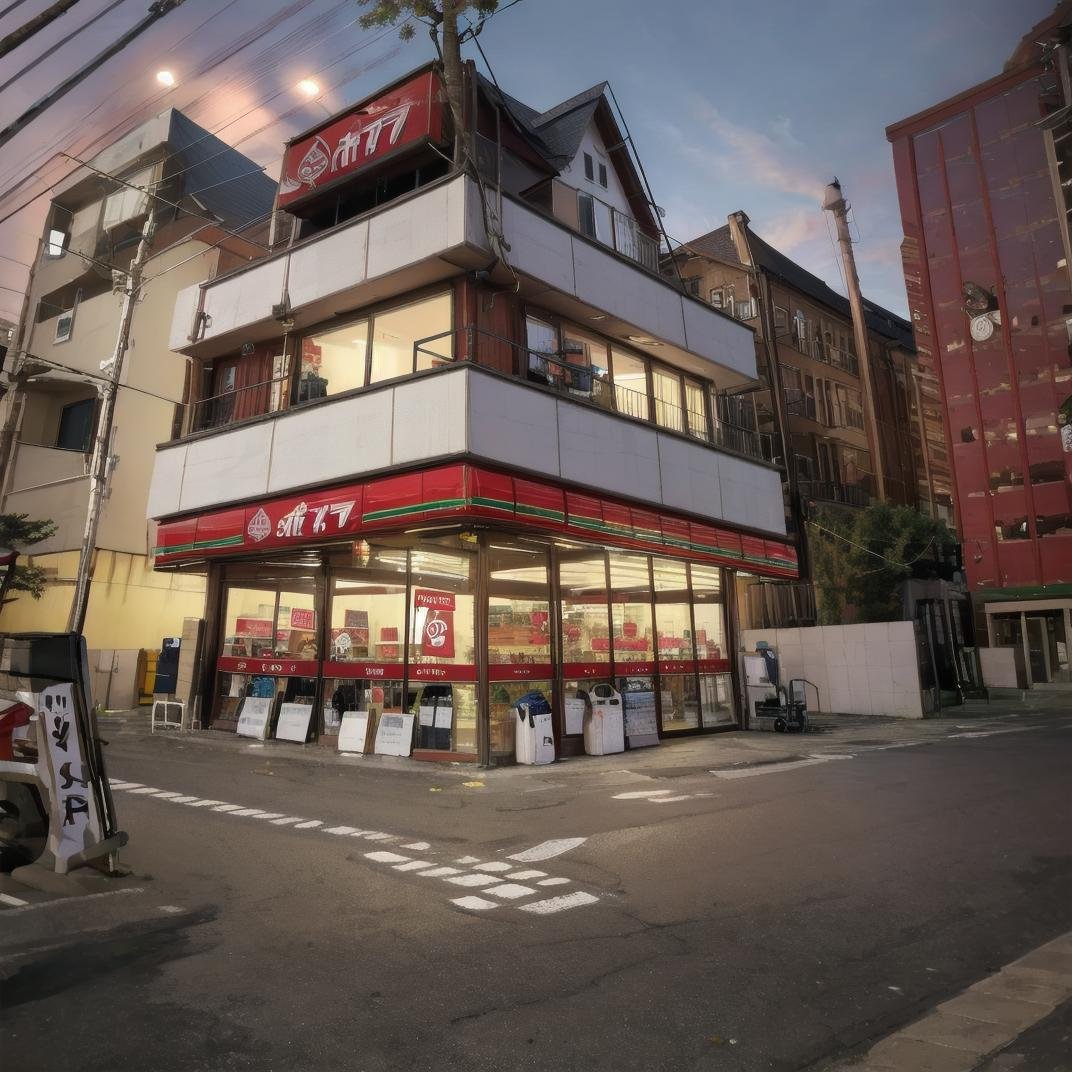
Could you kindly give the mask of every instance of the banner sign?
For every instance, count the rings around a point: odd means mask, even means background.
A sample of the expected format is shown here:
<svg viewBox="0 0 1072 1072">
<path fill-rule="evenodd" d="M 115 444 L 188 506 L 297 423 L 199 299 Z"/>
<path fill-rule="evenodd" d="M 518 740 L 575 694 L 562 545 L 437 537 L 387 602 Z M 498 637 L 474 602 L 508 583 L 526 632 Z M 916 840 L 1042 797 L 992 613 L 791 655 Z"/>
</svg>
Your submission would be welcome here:
<svg viewBox="0 0 1072 1072">
<path fill-rule="evenodd" d="M 288 146 L 284 157 L 278 197 L 279 208 L 292 208 L 338 182 L 408 147 L 427 141 L 439 142 L 443 139 L 445 95 L 438 79 L 432 71 L 426 71 Z"/>
<path fill-rule="evenodd" d="M 304 744 L 307 740 L 310 719 L 313 708 L 308 704 L 284 703 L 281 707 L 275 733 L 275 739 L 295 742 Z"/>
<path fill-rule="evenodd" d="M 235 635 L 242 638 L 261 639 L 271 639 L 273 635 L 273 625 L 271 619 L 240 617 L 236 619 Z"/>
<path fill-rule="evenodd" d="M 362 711 L 345 711 L 342 718 L 342 722 L 338 738 L 338 751 L 364 754 L 367 749 L 367 740 L 370 714 L 368 710 Z"/>
<path fill-rule="evenodd" d="M 264 698 L 248 696 L 243 699 L 236 730 L 237 735 L 251 737 L 260 740 L 266 740 L 268 724 L 274 698 Z"/>
<path fill-rule="evenodd" d="M 409 756 L 411 751 L 414 719 L 414 715 L 404 714 L 385 714 L 380 715 L 375 741 L 374 752 L 381 755 Z"/>
</svg>

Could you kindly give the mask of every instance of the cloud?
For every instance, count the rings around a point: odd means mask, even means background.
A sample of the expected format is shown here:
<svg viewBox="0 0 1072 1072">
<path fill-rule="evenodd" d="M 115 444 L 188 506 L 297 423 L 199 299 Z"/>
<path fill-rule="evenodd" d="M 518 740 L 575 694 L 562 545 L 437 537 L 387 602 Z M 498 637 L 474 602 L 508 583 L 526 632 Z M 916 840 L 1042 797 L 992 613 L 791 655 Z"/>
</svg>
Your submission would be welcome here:
<svg viewBox="0 0 1072 1072">
<path fill-rule="evenodd" d="M 821 199 L 825 183 L 799 156 L 795 139 L 791 136 L 789 120 L 782 117 L 771 123 L 777 137 L 772 137 L 758 129 L 733 122 L 707 100 L 693 95 L 692 110 L 705 131 L 715 136 L 716 147 L 695 150 L 714 163 L 724 175 L 743 175 L 753 182 L 770 189 L 815 200 Z"/>
</svg>

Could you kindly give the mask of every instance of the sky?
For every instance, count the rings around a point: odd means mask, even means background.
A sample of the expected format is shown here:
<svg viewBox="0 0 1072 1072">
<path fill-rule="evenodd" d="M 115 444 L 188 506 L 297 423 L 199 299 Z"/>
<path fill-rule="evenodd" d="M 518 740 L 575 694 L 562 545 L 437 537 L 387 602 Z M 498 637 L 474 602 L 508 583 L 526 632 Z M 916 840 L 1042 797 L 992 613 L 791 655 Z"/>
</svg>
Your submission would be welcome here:
<svg viewBox="0 0 1072 1072">
<path fill-rule="evenodd" d="M 614 90 L 672 239 L 685 242 L 725 223 L 728 214 L 743 208 L 757 233 L 844 294 L 844 286 L 826 215 L 819 208 L 823 186 L 836 174 L 852 207 L 858 269 L 865 295 L 902 315 L 907 311 L 899 248 L 902 237 L 886 126 L 997 74 L 1024 33 L 1053 9 L 1053 0 L 756 0 L 749 4 L 719 0 L 521 0 L 488 21 L 479 39 L 503 90 L 542 110 L 604 79 Z M 74 166 L 61 153 L 85 158 L 153 114 L 175 105 L 277 177 L 284 140 L 432 57 L 434 49 L 423 28 L 406 44 L 391 30 L 361 31 L 356 0 L 186 0 L 0 150 L 0 316 L 16 320 L 48 204 L 48 189 Z M 68 13 L 0 62 L 0 126 L 10 121 L 145 15 L 147 0 L 79 0 Z M 0 0 L 0 38 L 49 5 L 50 0 Z M 294 87 L 303 78 L 315 78 L 324 93 L 309 102 Z M 154 76 L 163 67 L 175 73 L 176 85 L 164 90 Z M 465 53 L 483 63 L 470 43 Z"/>
</svg>

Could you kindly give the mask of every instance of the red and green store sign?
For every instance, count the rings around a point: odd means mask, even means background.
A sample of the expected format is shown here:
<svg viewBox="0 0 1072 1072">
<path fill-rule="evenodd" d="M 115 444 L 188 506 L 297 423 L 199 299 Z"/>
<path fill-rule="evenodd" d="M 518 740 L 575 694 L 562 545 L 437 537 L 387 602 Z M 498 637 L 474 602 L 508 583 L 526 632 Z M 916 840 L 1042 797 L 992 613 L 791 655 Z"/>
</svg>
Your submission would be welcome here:
<svg viewBox="0 0 1072 1072">
<path fill-rule="evenodd" d="M 160 524 L 153 553 L 158 567 L 213 557 L 243 555 L 402 529 L 430 521 L 491 521 L 522 526 L 613 547 L 656 553 L 745 570 L 760 575 L 790 579 L 798 577 L 796 548 L 786 541 L 746 534 L 672 514 L 642 509 L 608 498 L 571 491 L 551 484 L 504 474 L 467 464 L 456 464 L 360 483 L 277 498 Z"/>
</svg>

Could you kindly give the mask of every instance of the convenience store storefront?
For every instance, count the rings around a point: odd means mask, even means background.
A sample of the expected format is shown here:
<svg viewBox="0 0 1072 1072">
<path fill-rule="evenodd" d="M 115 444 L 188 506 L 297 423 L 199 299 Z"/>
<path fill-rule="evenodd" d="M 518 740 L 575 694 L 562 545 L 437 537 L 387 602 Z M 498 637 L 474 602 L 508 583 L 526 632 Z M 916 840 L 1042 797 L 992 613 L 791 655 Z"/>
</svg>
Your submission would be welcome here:
<svg viewBox="0 0 1072 1072">
<path fill-rule="evenodd" d="M 272 701 L 274 726 L 281 711 L 309 711 L 305 738 L 334 746 L 344 711 L 368 710 L 372 719 L 402 714 L 415 757 L 497 762 L 513 757 L 513 705 L 525 692 L 541 691 L 551 703 L 558 755 L 582 753 L 583 690 L 607 683 L 622 693 L 632 744 L 735 726 L 738 716 L 731 674 L 732 569 L 782 577 L 796 577 L 795 550 L 787 543 L 739 533 L 463 463 L 234 508 L 159 525 L 156 567 L 208 570 L 209 598 L 203 658 L 202 721 L 218 729 L 235 730 L 248 696 Z"/>
</svg>

